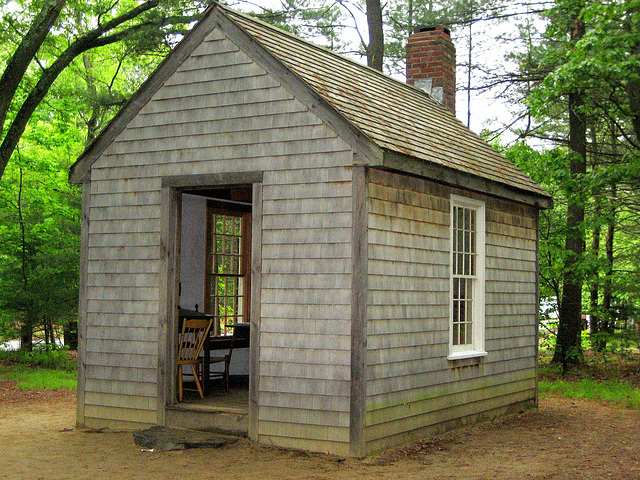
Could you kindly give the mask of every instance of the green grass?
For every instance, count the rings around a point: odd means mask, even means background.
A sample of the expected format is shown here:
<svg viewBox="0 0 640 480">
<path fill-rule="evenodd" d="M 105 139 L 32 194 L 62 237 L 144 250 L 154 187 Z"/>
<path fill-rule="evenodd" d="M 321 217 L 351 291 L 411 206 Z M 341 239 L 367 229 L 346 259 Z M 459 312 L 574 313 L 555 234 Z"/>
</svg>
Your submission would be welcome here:
<svg viewBox="0 0 640 480">
<path fill-rule="evenodd" d="M 48 389 L 52 390 L 61 389 L 75 389 L 77 385 L 77 377 L 76 373 L 63 370 L 56 370 L 41 368 L 33 368 L 28 366 L 15 364 L 17 365 L 4 366 L 0 368 L 0 380 L 17 380 L 17 388 L 24 389 L 28 389 L 43 390 Z"/>
<path fill-rule="evenodd" d="M 616 380 L 609 380 L 599 381 L 588 378 L 577 381 L 555 380 L 542 379 L 539 383 L 539 389 L 541 393 L 555 393 L 570 398 L 583 398 L 608 401 L 623 406 L 640 410 L 640 389 L 635 388 L 627 383 Z"/>
<path fill-rule="evenodd" d="M 555 337 L 551 335 L 540 336 L 539 361 L 539 391 L 543 394 L 554 394 L 572 398 L 583 398 L 609 402 L 615 405 L 640 410 L 640 336 L 634 332 L 618 333 L 606 336 L 606 348 L 602 351 L 591 351 L 591 339 L 588 332 L 583 332 L 582 339 L 583 352 L 578 365 L 570 365 L 568 371 L 563 374 L 561 365 L 551 363 L 554 350 Z"/>
<path fill-rule="evenodd" d="M 12 380 L 17 381 L 16 388 L 41 390 L 50 389 L 75 389 L 77 385 L 77 362 L 73 354 L 65 350 L 40 350 L 31 352 L 10 352 L 0 351 L 0 381 Z"/>
</svg>

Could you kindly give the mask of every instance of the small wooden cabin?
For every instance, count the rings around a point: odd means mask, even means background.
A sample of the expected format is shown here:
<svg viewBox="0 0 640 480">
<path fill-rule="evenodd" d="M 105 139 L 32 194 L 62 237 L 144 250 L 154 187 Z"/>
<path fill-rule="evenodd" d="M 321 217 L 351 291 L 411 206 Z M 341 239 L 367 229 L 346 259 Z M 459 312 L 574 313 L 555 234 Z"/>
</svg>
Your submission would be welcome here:
<svg viewBox="0 0 640 480">
<path fill-rule="evenodd" d="M 84 186 L 80 305 L 80 359 L 77 424 L 96 427 L 135 428 L 153 425 L 218 428 L 244 432 L 256 442 L 356 457 L 463 424 L 534 406 L 537 400 L 536 376 L 538 251 L 538 212 L 552 201 L 542 189 L 459 122 L 447 102 L 451 77 L 442 84 L 410 71 L 413 83 L 430 83 L 431 95 L 250 17 L 215 3 L 74 165 L 69 179 Z M 197 309 L 215 316 L 213 336 L 224 339 L 231 322 L 250 322 L 250 347 L 232 357 L 232 375 L 249 375 L 246 407 L 219 408 L 176 401 L 176 347 L 180 308 Z M 444 96 L 445 109 L 433 96 Z"/>
</svg>

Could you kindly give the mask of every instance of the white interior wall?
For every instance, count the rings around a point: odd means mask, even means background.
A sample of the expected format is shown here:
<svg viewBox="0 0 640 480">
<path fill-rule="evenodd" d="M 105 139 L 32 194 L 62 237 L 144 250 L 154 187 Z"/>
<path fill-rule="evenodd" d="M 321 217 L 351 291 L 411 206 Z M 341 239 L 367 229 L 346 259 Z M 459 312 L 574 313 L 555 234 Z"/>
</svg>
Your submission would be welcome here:
<svg viewBox="0 0 640 480">
<path fill-rule="evenodd" d="M 182 194 L 182 201 L 181 252 L 180 275 L 181 291 L 179 305 L 184 308 L 194 310 L 197 303 L 199 311 L 203 311 L 204 305 L 205 256 L 206 236 L 206 198 L 187 194 Z"/>
</svg>

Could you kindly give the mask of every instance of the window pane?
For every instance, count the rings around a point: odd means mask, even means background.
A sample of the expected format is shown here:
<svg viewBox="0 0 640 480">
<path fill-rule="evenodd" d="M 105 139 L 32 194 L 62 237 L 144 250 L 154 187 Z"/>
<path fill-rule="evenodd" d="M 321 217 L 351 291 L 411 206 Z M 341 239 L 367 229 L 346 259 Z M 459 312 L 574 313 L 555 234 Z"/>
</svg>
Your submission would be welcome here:
<svg viewBox="0 0 640 480">
<path fill-rule="evenodd" d="M 206 266 L 209 274 L 208 311 L 216 316 L 216 326 L 215 331 L 217 335 L 229 335 L 233 330 L 226 326 L 243 321 L 245 306 L 245 276 L 249 272 L 244 272 L 242 267 L 243 263 L 243 215 L 216 213 L 212 211 L 209 218 L 210 230 L 209 237 L 210 265 Z"/>
<path fill-rule="evenodd" d="M 454 206 L 452 210 L 452 234 L 451 243 L 453 263 L 452 267 L 451 328 L 452 343 L 456 346 L 472 345 L 473 340 L 473 315 L 474 295 L 473 288 L 475 284 L 477 272 L 477 211 L 473 208 Z"/>
</svg>

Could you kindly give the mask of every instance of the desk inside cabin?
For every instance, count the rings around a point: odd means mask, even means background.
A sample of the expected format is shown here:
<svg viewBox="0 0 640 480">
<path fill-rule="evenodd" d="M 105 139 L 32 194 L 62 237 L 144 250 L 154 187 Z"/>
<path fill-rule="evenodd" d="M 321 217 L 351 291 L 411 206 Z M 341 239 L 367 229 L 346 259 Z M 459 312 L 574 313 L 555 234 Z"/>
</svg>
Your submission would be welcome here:
<svg viewBox="0 0 640 480">
<path fill-rule="evenodd" d="M 202 384 L 204 392 L 208 392 L 210 388 L 210 368 L 211 364 L 210 360 L 212 351 L 222 351 L 226 350 L 227 352 L 220 355 L 224 355 L 231 352 L 231 349 L 248 348 L 250 343 L 249 335 L 250 323 L 239 323 L 230 325 L 234 330 L 233 336 L 215 336 L 210 332 L 205 341 L 203 348 L 203 380 Z M 179 308 L 179 331 L 182 327 L 182 321 L 185 319 L 215 319 L 214 315 L 189 309 Z"/>
</svg>

